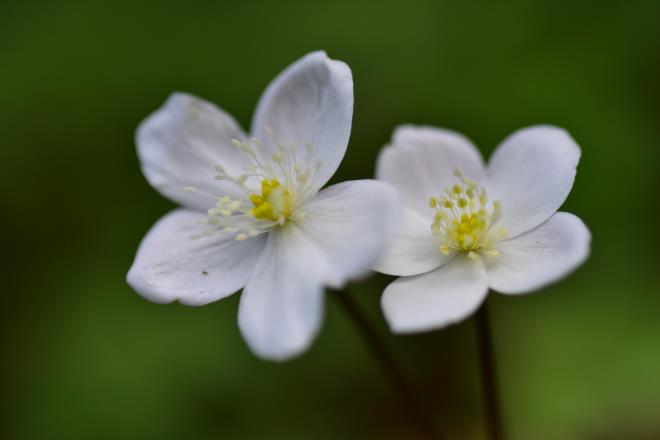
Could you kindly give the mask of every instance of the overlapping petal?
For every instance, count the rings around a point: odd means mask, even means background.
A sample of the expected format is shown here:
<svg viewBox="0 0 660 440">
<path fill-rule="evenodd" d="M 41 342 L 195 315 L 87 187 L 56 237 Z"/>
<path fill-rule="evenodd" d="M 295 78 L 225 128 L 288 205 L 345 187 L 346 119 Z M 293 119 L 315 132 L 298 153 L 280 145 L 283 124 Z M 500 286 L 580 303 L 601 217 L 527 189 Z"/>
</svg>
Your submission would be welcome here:
<svg viewBox="0 0 660 440">
<path fill-rule="evenodd" d="M 317 246 L 326 256 L 332 268 L 332 272 L 327 281 L 331 286 L 340 287 L 346 280 L 364 275 L 379 256 L 392 235 L 398 223 L 397 212 L 398 198 L 394 188 L 385 183 L 372 180 L 359 180 L 339 183 L 323 190 L 303 208 L 305 216 L 299 225 L 301 229 Z"/>
<path fill-rule="evenodd" d="M 203 305 L 230 295 L 245 286 L 264 247 L 264 237 L 258 237 L 244 241 L 236 241 L 232 234 L 222 234 L 212 237 L 190 238 L 202 232 L 202 227 L 198 222 L 206 220 L 206 215 L 197 212 L 178 209 L 161 218 L 145 236 L 139 248 L 133 264 L 127 276 L 128 283 L 142 296 L 156 303 L 168 303 L 176 300 L 188 305 Z"/>
<path fill-rule="evenodd" d="M 201 194 L 240 196 L 237 187 L 227 182 L 214 181 L 215 165 L 222 165 L 228 172 L 238 175 L 243 173 L 244 158 L 238 149 L 231 144 L 232 139 L 244 139 L 245 135 L 234 119 L 228 114 L 211 103 L 187 94 L 174 93 L 163 106 L 142 122 L 137 131 L 136 139 L 138 154 L 143 172 L 150 184 L 162 194 L 177 203 L 190 209 L 205 210 L 210 206 L 208 197 Z M 201 193 L 186 191 L 185 187 L 195 187 Z"/>
<path fill-rule="evenodd" d="M 418 332 L 441 328 L 464 319 L 476 310 L 483 301 L 488 289 L 486 272 L 481 260 L 470 260 L 464 255 L 458 255 L 453 260 L 437 269 L 425 274 L 409 277 L 400 277 L 386 288 L 381 299 L 382 308 L 390 328 L 397 333 Z"/>
<path fill-rule="evenodd" d="M 329 59 L 325 52 L 312 52 L 291 65 L 275 78 L 265 91 L 258 104 L 252 123 L 252 134 L 262 140 L 264 149 L 261 153 L 266 155 L 273 154 L 277 144 L 294 147 L 298 161 L 313 168 L 311 183 L 317 190 L 327 182 L 337 169 L 345 153 L 348 143 L 351 129 L 353 106 L 353 83 L 350 68 L 343 62 Z"/>
<path fill-rule="evenodd" d="M 488 165 L 488 188 L 492 199 L 500 199 L 502 203 L 502 211 L 501 224 L 506 227 L 512 237 L 528 231 L 542 223 L 558 210 L 567 197 L 573 185 L 581 152 L 579 147 L 568 133 L 563 129 L 551 126 L 534 126 L 517 131 L 504 140 L 494 153 Z"/>
<path fill-rule="evenodd" d="M 382 273 L 399 276 L 407 276 L 421 274 L 433 270 L 450 260 L 451 256 L 443 254 L 439 250 L 442 243 L 432 235 L 430 227 L 431 221 L 411 208 L 403 208 L 402 222 L 393 235 L 388 245 L 377 262 L 373 265 L 373 269 Z"/>
<path fill-rule="evenodd" d="M 540 288 L 565 276 L 583 263 L 588 256 L 590 249 L 591 234 L 582 221 L 572 213 L 558 212 L 540 226 L 527 233 L 503 242 L 498 245 L 500 255 L 496 258 L 485 259 L 490 287 L 498 292 L 510 294 L 526 293 Z"/>
</svg>

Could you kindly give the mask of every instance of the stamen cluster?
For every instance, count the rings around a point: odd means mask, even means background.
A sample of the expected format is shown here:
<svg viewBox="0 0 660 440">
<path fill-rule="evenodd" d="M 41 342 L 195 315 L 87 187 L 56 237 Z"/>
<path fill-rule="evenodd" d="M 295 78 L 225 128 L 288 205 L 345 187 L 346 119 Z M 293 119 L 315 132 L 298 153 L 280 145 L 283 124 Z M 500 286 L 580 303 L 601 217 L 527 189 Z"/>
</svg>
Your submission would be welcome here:
<svg viewBox="0 0 660 440">
<path fill-rule="evenodd" d="M 314 151 L 311 144 L 306 144 L 304 158 L 298 159 L 296 145 L 276 143 L 272 131 L 267 128 L 266 132 L 276 149 L 267 161 L 257 151 L 262 142 L 256 138 L 243 141 L 235 139 L 231 143 L 245 155 L 247 164 L 244 168 L 244 174 L 233 176 L 226 172 L 222 165 L 215 165 L 216 180 L 230 182 L 239 188 L 242 194 L 241 198 L 233 199 L 227 195 L 219 197 L 208 194 L 202 194 L 215 200 L 215 206 L 207 211 L 209 228 L 204 235 L 214 235 L 220 232 L 227 233 L 236 233 L 235 240 L 244 240 L 268 231 L 277 225 L 281 226 L 288 222 L 303 218 L 304 214 L 297 209 L 317 192 L 310 182 L 314 172 L 320 168 L 320 162 L 314 162 Z M 198 189 L 188 186 L 186 190 L 201 193 Z"/>
<path fill-rule="evenodd" d="M 453 174 L 460 182 L 444 189 L 444 194 L 429 197 L 429 206 L 435 209 L 436 213 L 431 228 L 433 234 L 441 239 L 440 251 L 444 254 L 449 254 L 451 250 L 467 252 L 469 258 L 476 258 L 478 252 L 482 252 L 489 256 L 496 256 L 500 253 L 493 247 L 495 239 L 506 237 L 507 232 L 504 227 L 495 232 L 491 231 L 491 226 L 501 217 L 502 201 L 496 200 L 488 208 L 488 197 L 486 189 L 464 175 L 460 168 L 455 168 Z"/>
</svg>

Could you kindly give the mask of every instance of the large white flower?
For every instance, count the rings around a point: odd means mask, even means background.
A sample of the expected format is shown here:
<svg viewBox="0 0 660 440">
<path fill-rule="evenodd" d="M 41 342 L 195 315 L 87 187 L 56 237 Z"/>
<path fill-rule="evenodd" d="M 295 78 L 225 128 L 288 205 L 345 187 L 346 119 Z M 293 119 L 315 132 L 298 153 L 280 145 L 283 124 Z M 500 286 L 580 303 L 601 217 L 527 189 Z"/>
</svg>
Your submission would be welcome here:
<svg viewBox="0 0 660 440">
<path fill-rule="evenodd" d="M 486 297 L 489 288 L 505 294 L 518 294 L 532 291 L 561 278 L 581 264 L 589 254 L 590 232 L 579 218 L 569 213 L 557 212 L 572 188 L 580 155 L 580 148 L 565 130 L 550 126 L 536 126 L 516 131 L 499 146 L 486 167 L 476 147 L 467 138 L 457 133 L 432 127 L 402 126 L 395 130 L 391 144 L 384 148 L 378 160 L 377 177 L 396 186 L 400 192 L 405 209 L 403 223 L 397 236 L 375 269 L 384 273 L 401 276 L 385 289 L 381 304 L 388 322 L 395 332 L 413 332 L 440 328 L 463 319 L 476 310 Z"/>
<path fill-rule="evenodd" d="M 272 82 L 261 97 L 252 124 L 252 136 L 247 136 L 231 116 L 212 104 L 186 94 L 175 94 L 141 124 L 137 132 L 137 146 L 144 176 L 160 193 L 183 206 L 160 219 L 143 240 L 126 280 L 143 297 L 158 303 L 177 301 L 190 305 L 202 305 L 225 297 L 243 288 L 238 317 L 239 328 L 251 349 L 261 357 L 281 360 L 298 354 L 308 346 L 320 327 L 323 311 L 323 286 L 337 287 L 369 270 L 393 231 L 397 194 L 393 187 L 375 180 L 344 182 L 319 191 L 337 169 L 345 153 L 350 134 L 353 106 L 353 86 L 350 68 L 342 62 L 329 59 L 324 52 L 314 52 L 292 64 Z"/>
</svg>

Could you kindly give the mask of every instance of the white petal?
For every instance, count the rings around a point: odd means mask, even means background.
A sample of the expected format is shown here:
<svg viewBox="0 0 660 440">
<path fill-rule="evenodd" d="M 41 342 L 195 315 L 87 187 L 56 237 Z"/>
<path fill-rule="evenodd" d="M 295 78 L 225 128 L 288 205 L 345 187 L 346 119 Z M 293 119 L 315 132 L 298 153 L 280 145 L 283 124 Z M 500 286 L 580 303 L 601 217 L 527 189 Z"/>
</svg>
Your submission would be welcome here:
<svg viewBox="0 0 660 440">
<path fill-rule="evenodd" d="M 341 286 L 346 280 L 364 275 L 378 258 L 393 234 L 398 222 L 399 201 L 395 188 L 385 183 L 373 180 L 358 180 L 333 185 L 323 190 L 303 208 L 305 215 L 299 226 L 326 256 L 333 270 L 326 282 L 336 287 Z"/>
<path fill-rule="evenodd" d="M 403 219 L 400 226 L 379 260 L 372 268 L 379 272 L 399 276 L 407 276 L 421 274 L 437 268 L 451 259 L 453 255 L 446 255 L 440 252 L 441 241 L 431 233 L 431 221 L 421 215 L 416 211 L 410 208 L 404 208 Z"/>
<path fill-rule="evenodd" d="M 214 105 L 201 99 L 182 93 L 174 93 L 163 106 L 143 121 L 137 131 L 136 140 L 143 173 L 151 185 L 162 194 L 179 204 L 192 209 L 205 210 L 214 204 L 202 195 L 183 190 L 187 187 L 194 187 L 203 192 L 217 196 L 228 195 L 238 197 L 237 187 L 227 182 L 215 181 L 215 165 L 222 165 L 228 173 L 241 175 L 244 157 L 231 143 L 231 139 L 244 139 L 245 136 L 240 127 L 231 116 Z"/>
<path fill-rule="evenodd" d="M 385 289 L 381 300 L 381 304 L 387 321 L 394 332 L 401 333 L 426 331 L 441 328 L 464 319 L 473 313 L 479 306 L 487 295 L 487 278 L 481 260 L 472 260 L 463 255 L 459 255 L 450 262 L 431 272 L 415 276 L 398 278 Z"/>
<path fill-rule="evenodd" d="M 295 225 L 290 224 L 282 228 L 276 228 L 269 233 L 266 247 L 254 270 L 254 274 L 245 287 L 240 301 L 238 321 L 241 332 L 252 351 L 260 357 L 273 360 L 285 360 L 302 352 L 310 345 L 320 326 L 323 312 L 323 281 L 326 277 L 329 269 L 327 261 L 323 255 L 315 246 Z"/>
<path fill-rule="evenodd" d="M 527 233 L 500 243 L 496 246 L 500 253 L 498 257 L 485 259 L 490 287 L 498 292 L 510 294 L 526 293 L 539 288 L 564 277 L 584 262 L 589 255 L 591 235 L 584 223 L 576 216 L 570 213 L 558 212 L 540 226 Z"/>
<path fill-rule="evenodd" d="M 567 197 L 573 185 L 580 154 L 580 148 L 566 131 L 560 128 L 549 126 L 534 126 L 517 131 L 504 140 L 493 154 L 488 167 L 489 184 L 488 189 L 492 200 L 502 200 L 502 217 L 501 224 L 507 228 L 511 237 L 530 230 L 542 223 L 558 210 Z"/>
<path fill-rule="evenodd" d="M 158 221 L 146 235 L 141 244 L 127 278 L 128 283 L 141 295 L 152 302 L 167 303 L 177 300 L 186 305 L 202 305 L 225 297 L 235 292 L 243 287 L 251 274 L 265 243 L 265 238 L 257 237 L 243 241 L 236 241 L 232 234 L 222 234 L 217 236 L 192 239 L 191 235 L 199 233 L 202 227 L 196 222 L 207 219 L 205 215 L 197 212 L 184 210 L 175 210 Z"/>
<path fill-rule="evenodd" d="M 458 182 L 452 171 L 458 166 L 468 178 L 483 182 L 484 168 L 482 157 L 474 145 L 461 134 L 443 129 L 423 126 L 403 125 L 395 130 L 391 143 L 382 150 L 377 161 L 377 178 L 393 184 L 402 194 L 404 204 L 413 208 L 432 221 L 434 212 L 428 205 L 429 196 L 441 194 L 445 188 Z"/>
<path fill-rule="evenodd" d="M 270 128 L 277 143 L 288 145 L 295 144 L 297 160 L 304 165 L 308 165 L 314 169 L 311 181 L 316 189 L 321 188 L 335 172 L 345 153 L 350 134 L 353 108 L 353 84 L 351 71 L 345 63 L 329 59 L 324 52 L 313 52 L 292 64 L 273 80 L 262 96 L 257 107 L 253 121 L 252 130 L 253 135 L 263 140 L 263 147 L 272 154 L 274 146 L 265 130 Z M 312 154 L 308 154 L 307 144 L 312 147 Z"/>
</svg>

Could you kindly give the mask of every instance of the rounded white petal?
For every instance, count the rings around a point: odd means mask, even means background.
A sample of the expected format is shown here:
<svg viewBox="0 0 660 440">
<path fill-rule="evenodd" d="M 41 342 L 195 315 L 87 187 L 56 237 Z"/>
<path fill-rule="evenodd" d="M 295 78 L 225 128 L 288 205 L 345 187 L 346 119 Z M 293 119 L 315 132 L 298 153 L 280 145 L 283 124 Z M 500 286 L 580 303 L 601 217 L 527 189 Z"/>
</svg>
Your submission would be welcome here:
<svg viewBox="0 0 660 440">
<path fill-rule="evenodd" d="M 292 64 L 273 80 L 261 97 L 254 116 L 251 133 L 263 141 L 263 154 L 273 154 L 276 144 L 294 145 L 297 159 L 301 164 L 312 168 L 311 182 L 317 190 L 327 182 L 337 169 L 345 153 L 348 143 L 351 129 L 353 106 L 353 84 L 351 70 L 345 63 L 329 59 L 323 51 L 311 53 Z"/>
<path fill-rule="evenodd" d="M 229 195 L 236 198 L 239 194 L 237 187 L 231 183 L 215 181 L 216 165 L 222 165 L 227 172 L 238 175 L 242 173 L 244 158 L 237 148 L 232 145 L 232 139 L 244 139 L 245 135 L 234 119 L 228 114 L 214 105 L 199 98 L 183 93 L 172 94 L 164 105 L 144 120 L 137 129 L 136 140 L 138 153 L 143 173 L 151 185 L 162 194 L 180 205 L 193 209 L 205 210 L 214 204 L 206 197 L 196 192 L 185 191 L 185 187 L 193 187 L 202 192 L 216 196 Z"/>
<path fill-rule="evenodd" d="M 533 291 L 564 277 L 584 262 L 589 255 L 590 249 L 591 234 L 582 221 L 572 213 L 558 212 L 540 226 L 524 234 L 497 244 L 500 256 L 485 259 L 490 288 L 502 293 L 517 294 Z"/>
<path fill-rule="evenodd" d="M 475 311 L 483 301 L 488 291 L 486 275 L 483 264 L 479 259 L 472 260 L 463 255 L 458 255 L 452 261 L 429 273 L 415 276 L 398 278 L 386 288 L 381 299 L 381 304 L 387 321 L 392 331 L 399 333 L 419 332 L 442 328 L 465 319 Z"/>
<path fill-rule="evenodd" d="M 244 241 L 236 241 L 233 235 L 228 234 L 192 239 L 192 235 L 202 232 L 204 227 L 196 222 L 206 221 L 206 215 L 197 212 L 184 210 L 175 210 L 165 216 L 155 224 L 142 241 L 132 266 L 127 274 L 127 281 L 139 294 L 151 301 L 158 303 L 168 303 L 176 300 L 187 305 L 203 305 L 230 295 L 243 287 L 246 283 L 263 249 L 265 241 L 264 237 L 257 237 Z"/>
<path fill-rule="evenodd" d="M 502 142 L 493 154 L 488 167 L 488 189 L 492 200 L 502 200 L 502 210 L 501 225 L 506 227 L 511 237 L 524 233 L 541 224 L 557 211 L 567 197 L 572 188 L 581 152 L 579 147 L 569 134 L 563 129 L 551 126 L 533 126 L 515 132 Z"/>
<path fill-rule="evenodd" d="M 326 258 L 306 236 L 294 225 L 290 224 L 282 228 L 276 228 L 269 233 L 265 249 L 255 268 L 253 275 L 244 289 L 239 306 L 238 324 L 242 334 L 252 351 L 260 357 L 273 360 L 286 360 L 304 351 L 311 343 L 319 329 L 323 312 L 323 283 L 329 269 Z"/>
<path fill-rule="evenodd" d="M 332 269 L 326 282 L 334 287 L 340 287 L 345 281 L 365 274 L 379 257 L 392 236 L 398 224 L 399 199 L 395 189 L 386 183 L 373 180 L 360 180 L 340 183 L 326 188 L 304 207 L 304 219 L 298 223 L 300 227 L 325 255 Z"/>
<path fill-rule="evenodd" d="M 429 196 L 441 194 L 445 188 L 457 182 L 453 172 L 456 167 L 461 168 L 465 176 L 483 183 L 484 169 L 483 160 L 479 152 L 472 142 L 462 135 L 452 131 L 426 126 L 403 125 L 395 129 L 391 143 L 382 150 L 378 158 L 376 177 L 394 185 L 401 192 L 404 205 L 412 207 L 432 221 L 434 212 L 428 205 Z"/>
<path fill-rule="evenodd" d="M 391 275 L 402 276 L 407 276 L 421 274 L 434 269 L 446 263 L 453 256 L 443 254 L 440 250 L 441 243 L 438 238 L 433 235 L 430 227 L 431 221 L 421 215 L 416 211 L 410 208 L 403 208 L 403 219 L 393 238 L 388 245 L 378 261 L 372 266 L 374 270 Z"/>
</svg>

